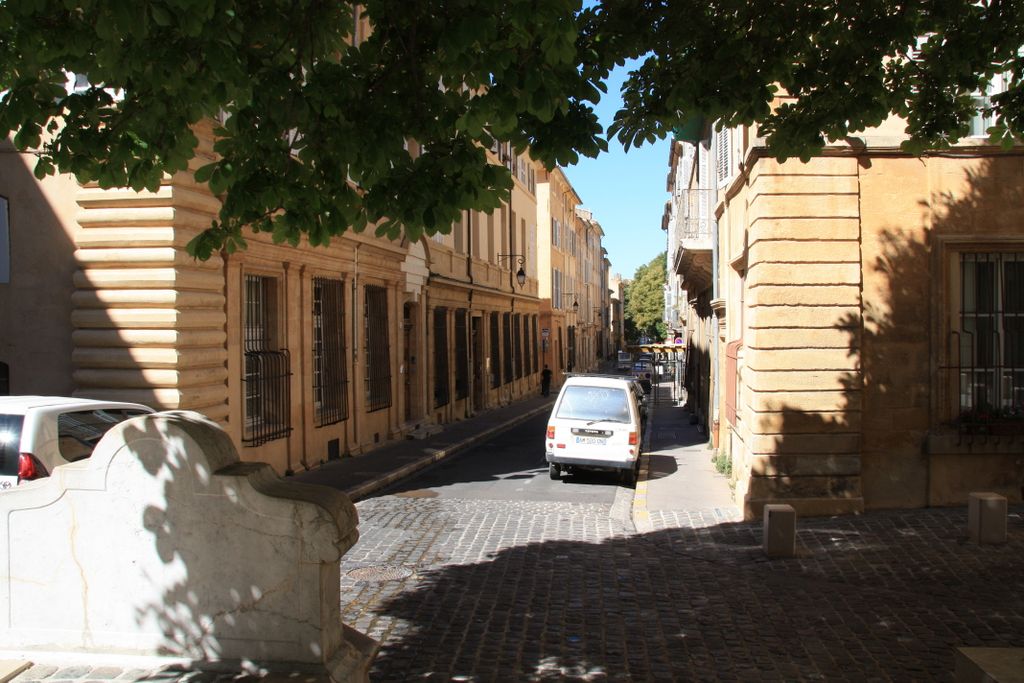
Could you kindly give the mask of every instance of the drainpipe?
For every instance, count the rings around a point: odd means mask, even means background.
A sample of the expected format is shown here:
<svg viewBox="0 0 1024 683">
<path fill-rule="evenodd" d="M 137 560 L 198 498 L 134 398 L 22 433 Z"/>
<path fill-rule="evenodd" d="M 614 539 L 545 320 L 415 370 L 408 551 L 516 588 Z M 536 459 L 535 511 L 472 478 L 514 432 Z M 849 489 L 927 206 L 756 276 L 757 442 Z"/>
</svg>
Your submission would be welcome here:
<svg viewBox="0 0 1024 683">
<path fill-rule="evenodd" d="M 717 300 L 719 296 L 719 228 L 717 217 L 713 216 L 714 211 L 713 207 L 717 207 L 718 191 L 717 169 L 709 168 L 708 175 L 711 185 L 711 199 L 709 208 L 712 233 L 712 300 Z M 713 311 L 713 323 L 711 327 L 712 337 L 710 346 L 711 352 L 711 397 L 712 403 L 709 409 L 709 437 L 714 429 L 718 419 L 718 414 L 720 383 L 718 375 L 718 361 L 720 338 L 718 327 L 719 323 L 717 312 Z M 708 163 L 717 158 L 717 152 L 718 137 L 713 134 L 714 129 L 712 125 L 712 135 L 711 139 L 715 144 L 714 153 Z"/>
<path fill-rule="evenodd" d="M 464 417 L 468 418 L 473 414 L 475 407 L 473 403 L 475 389 L 473 375 L 475 364 L 473 341 L 470 332 L 472 328 L 472 319 L 473 289 L 474 281 L 472 263 L 472 235 L 471 212 L 466 209 L 464 222 L 466 234 L 466 262 L 467 274 L 470 286 L 467 293 L 467 311 L 465 317 L 466 326 L 464 332 L 468 336 L 467 345 L 467 352 L 469 356 L 467 367 L 467 395 L 464 405 Z"/>
<path fill-rule="evenodd" d="M 359 252 L 362 243 L 357 241 L 354 248 L 354 260 L 352 282 L 351 326 L 352 332 L 352 369 L 359 367 L 359 333 L 358 278 Z M 351 414 L 353 446 L 359 447 L 359 420 L 354 416 L 365 411 L 358 407 L 356 399 L 359 394 L 358 383 L 352 381 L 352 395 L 350 404 L 353 408 Z"/>
</svg>

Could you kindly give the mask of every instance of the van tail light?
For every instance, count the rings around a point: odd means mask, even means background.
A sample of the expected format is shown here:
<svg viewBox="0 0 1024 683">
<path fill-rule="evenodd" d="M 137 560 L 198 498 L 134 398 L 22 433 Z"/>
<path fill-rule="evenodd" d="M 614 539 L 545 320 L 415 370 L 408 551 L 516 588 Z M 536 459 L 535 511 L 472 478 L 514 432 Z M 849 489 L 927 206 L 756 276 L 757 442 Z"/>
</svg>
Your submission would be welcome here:
<svg viewBox="0 0 1024 683">
<path fill-rule="evenodd" d="M 546 438 L 550 439 L 554 439 L 555 437 L 555 427 L 551 425 L 550 424 L 547 428 Z"/>
<path fill-rule="evenodd" d="M 32 480 L 45 476 L 45 470 L 33 455 L 29 453 L 21 453 L 19 456 L 19 469 L 18 473 L 19 481 Z"/>
<path fill-rule="evenodd" d="M 631 445 L 637 445 L 638 441 L 638 433 L 635 431 L 631 431 L 629 435 L 629 439 L 628 444 Z"/>
</svg>

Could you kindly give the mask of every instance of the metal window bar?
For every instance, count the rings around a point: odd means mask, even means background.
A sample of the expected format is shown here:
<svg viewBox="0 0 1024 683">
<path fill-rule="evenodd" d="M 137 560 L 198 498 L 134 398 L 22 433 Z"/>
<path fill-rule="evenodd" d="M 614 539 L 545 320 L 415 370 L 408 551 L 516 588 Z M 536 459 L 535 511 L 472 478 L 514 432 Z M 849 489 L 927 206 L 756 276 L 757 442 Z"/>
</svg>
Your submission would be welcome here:
<svg viewBox="0 0 1024 683">
<path fill-rule="evenodd" d="M 366 366 L 365 388 L 367 403 L 367 413 L 391 407 L 392 402 L 390 354 L 387 307 L 387 290 L 380 286 L 367 285 L 364 289 L 365 352 Z"/>
<path fill-rule="evenodd" d="M 273 349 L 277 320 L 276 278 L 246 274 L 245 289 L 243 340 L 244 366 L 243 386 L 244 406 L 243 444 L 257 446 L 287 436 L 290 432 L 290 359 L 287 349 Z"/>
<path fill-rule="evenodd" d="M 499 370 L 500 350 L 499 314 L 493 311 L 490 316 L 490 373 L 491 381 L 490 385 L 492 389 L 498 388 L 501 383 Z"/>
<path fill-rule="evenodd" d="M 502 313 L 503 318 L 502 322 L 504 343 L 503 372 L 503 384 L 511 383 L 513 377 L 513 341 L 511 325 L 511 313 Z"/>
<path fill-rule="evenodd" d="M 514 375 L 516 379 L 521 379 L 523 375 L 523 348 L 521 332 L 522 317 L 519 313 L 512 316 L 513 330 L 514 364 Z"/>
<path fill-rule="evenodd" d="M 539 359 L 540 351 L 538 343 L 538 323 L 537 316 L 533 315 L 531 320 L 532 324 L 532 342 L 531 346 L 532 350 L 532 369 L 534 373 L 539 372 Z"/>
<path fill-rule="evenodd" d="M 434 377 L 434 408 L 440 407 L 448 404 L 450 399 L 448 354 L 449 350 L 447 328 L 447 308 L 439 307 L 434 310 L 433 331 Z"/>
<path fill-rule="evenodd" d="M 944 384 L 952 394 L 950 404 L 958 411 L 954 420 L 961 433 L 985 433 L 995 430 L 1017 433 L 1024 433 L 1024 253 L 963 253 L 960 257 L 960 292 L 959 329 L 951 331 L 947 338 L 947 364 L 941 368 L 947 378 Z"/>
<path fill-rule="evenodd" d="M 466 309 L 458 309 L 455 313 L 455 337 L 454 341 L 455 363 L 455 396 L 457 400 L 466 398 L 469 393 L 469 363 L 467 313 Z"/>
<path fill-rule="evenodd" d="M 313 278 L 313 347 L 312 351 L 314 424 L 317 428 L 340 422 L 348 418 L 348 376 L 346 363 L 344 293 L 343 282 L 339 279 Z"/>
</svg>

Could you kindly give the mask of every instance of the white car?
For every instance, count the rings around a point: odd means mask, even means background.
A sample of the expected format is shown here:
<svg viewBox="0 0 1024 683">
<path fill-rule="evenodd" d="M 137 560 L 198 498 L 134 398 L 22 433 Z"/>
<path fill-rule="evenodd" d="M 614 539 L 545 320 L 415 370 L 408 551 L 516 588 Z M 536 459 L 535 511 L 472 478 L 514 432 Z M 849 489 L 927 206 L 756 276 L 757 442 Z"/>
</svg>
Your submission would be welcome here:
<svg viewBox="0 0 1024 683">
<path fill-rule="evenodd" d="M 635 483 L 637 467 L 640 455 L 644 420 L 631 377 L 599 375 L 570 375 L 562 386 L 549 418 L 546 436 L 546 460 L 549 464 L 549 473 L 552 479 L 558 479 L 562 472 L 580 468 L 619 471 L 627 484 Z"/>
<path fill-rule="evenodd" d="M 99 440 L 111 427 L 131 417 L 154 412 L 151 408 L 140 404 L 62 397 L 38 396 L 0 396 L 0 490 L 11 488 L 21 482 L 48 476 L 59 465 L 89 457 Z"/>
</svg>

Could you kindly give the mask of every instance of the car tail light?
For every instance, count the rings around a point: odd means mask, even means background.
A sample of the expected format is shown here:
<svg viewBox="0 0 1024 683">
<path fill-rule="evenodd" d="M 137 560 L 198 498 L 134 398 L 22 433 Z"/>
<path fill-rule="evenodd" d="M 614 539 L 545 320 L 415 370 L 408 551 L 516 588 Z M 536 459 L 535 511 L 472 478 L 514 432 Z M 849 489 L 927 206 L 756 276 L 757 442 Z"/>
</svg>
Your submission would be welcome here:
<svg viewBox="0 0 1024 683">
<path fill-rule="evenodd" d="M 44 475 L 42 468 L 34 456 L 29 453 L 21 453 L 19 456 L 19 471 L 18 473 L 19 481 L 37 479 Z"/>
<path fill-rule="evenodd" d="M 631 445 L 636 445 L 638 442 L 638 433 L 635 431 L 631 431 L 629 435 L 629 439 L 628 444 Z"/>
<path fill-rule="evenodd" d="M 547 428 L 547 438 L 550 439 L 554 439 L 555 437 L 555 427 L 550 425 Z"/>
</svg>

